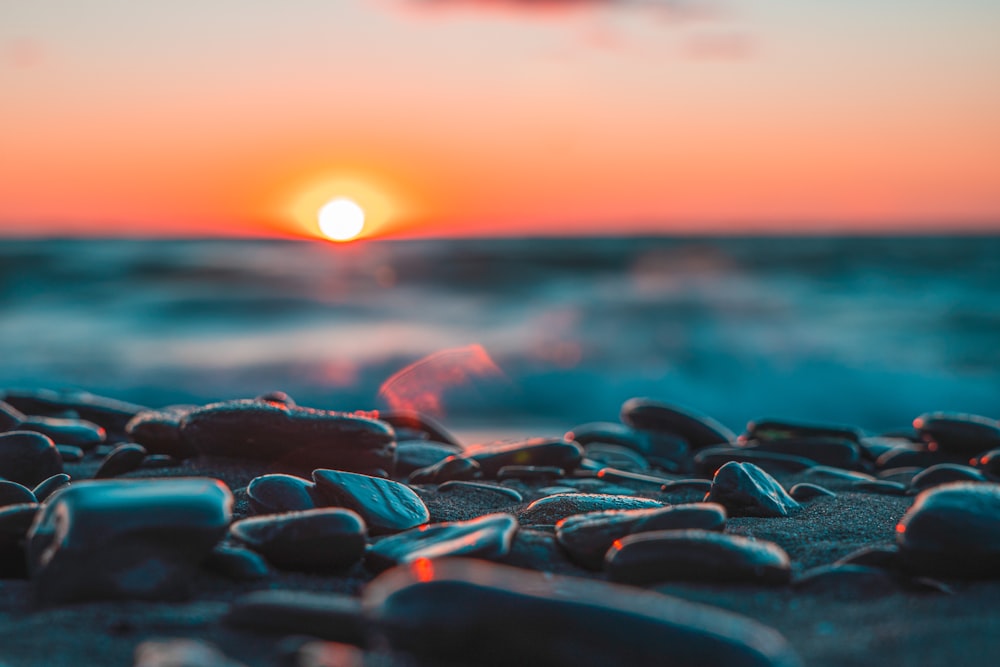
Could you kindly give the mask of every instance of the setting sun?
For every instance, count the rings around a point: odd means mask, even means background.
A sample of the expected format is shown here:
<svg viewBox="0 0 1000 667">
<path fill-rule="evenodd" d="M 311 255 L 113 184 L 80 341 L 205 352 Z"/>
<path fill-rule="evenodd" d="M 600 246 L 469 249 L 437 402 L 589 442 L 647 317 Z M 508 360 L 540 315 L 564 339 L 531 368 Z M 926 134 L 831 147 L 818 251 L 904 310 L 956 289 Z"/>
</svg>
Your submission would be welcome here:
<svg viewBox="0 0 1000 667">
<path fill-rule="evenodd" d="M 364 228 L 365 218 L 365 212 L 356 202 L 345 198 L 338 198 L 328 202 L 318 211 L 318 224 L 321 231 L 328 238 L 335 241 L 346 241 L 356 238 Z"/>
</svg>

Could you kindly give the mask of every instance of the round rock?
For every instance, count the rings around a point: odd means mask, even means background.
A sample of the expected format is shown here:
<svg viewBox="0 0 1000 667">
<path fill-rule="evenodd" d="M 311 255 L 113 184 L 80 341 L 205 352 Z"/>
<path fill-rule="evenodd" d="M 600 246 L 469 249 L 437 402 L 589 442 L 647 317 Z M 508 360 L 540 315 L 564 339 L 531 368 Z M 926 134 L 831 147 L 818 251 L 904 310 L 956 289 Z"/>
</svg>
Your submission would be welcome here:
<svg viewBox="0 0 1000 667">
<path fill-rule="evenodd" d="M 37 432 L 21 431 L 14 431 L 0 434 L 0 477 L 32 487 L 52 476 L 63 472 L 63 464 L 61 456 L 50 438 Z"/>
<path fill-rule="evenodd" d="M 389 480 L 360 474 L 341 471 L 319 469 L 312 472 L 318 496 L 330 505 L 344 507 L 358 513 L 363 519 L 372 535 L 380 535 L 401 532 L 429 522 L 429 512 L 422 500 L 408 486 Z"/>
<path fill-rule="evenodd" d="M 320 508 L 310 510 L 250 518 L 234 522 L 230 529 L 230 534 L 264 557 L 277 567 L 285 569 L 317 572 L 341 570 L 352 565 L 361 559 L 366 543 L 366 526 L 361 517 L 351 510 L 336 508 Z"/>
</svg>

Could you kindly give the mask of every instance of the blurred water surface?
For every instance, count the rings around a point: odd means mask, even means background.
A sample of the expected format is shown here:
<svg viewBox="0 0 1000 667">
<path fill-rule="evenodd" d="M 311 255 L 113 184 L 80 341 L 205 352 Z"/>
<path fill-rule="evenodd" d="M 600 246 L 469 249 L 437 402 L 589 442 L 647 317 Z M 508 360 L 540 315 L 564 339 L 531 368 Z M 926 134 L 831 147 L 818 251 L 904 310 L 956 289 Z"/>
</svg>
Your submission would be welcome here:
<svg viewBox="0 0 1000 667">
<path fill-rule="evenodd" d="M 853 423 L 872 430 L 904 426 L 920 411 L 949 408 L 1000 417 L 1000 238 L 769 238 L 452 240 L 375 242 L 351 244 L 242 240 L 0 240 L 0 387 L 81 388 L 150 405 L 246 397 L 282 388 L 304 405 L 345 410 L 382 408 L 395 401 L 437 411 L 446 423 L 471 432 L 559 432 L 582 420 L 615 419 L 622 400 L 640 394 L 699 408 L 737 429 L 749 418 L 770 415 Z"/>
</svg>

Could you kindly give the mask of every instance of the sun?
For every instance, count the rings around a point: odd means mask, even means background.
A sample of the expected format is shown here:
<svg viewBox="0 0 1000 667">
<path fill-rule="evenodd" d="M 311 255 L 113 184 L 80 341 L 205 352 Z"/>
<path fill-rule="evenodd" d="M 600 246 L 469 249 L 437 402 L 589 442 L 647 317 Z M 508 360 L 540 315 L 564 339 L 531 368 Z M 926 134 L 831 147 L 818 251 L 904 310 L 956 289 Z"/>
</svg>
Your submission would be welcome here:
<svg viewBox="0 0 1000 667">
<path fill-rule="evenodd" d="M 365 218 L 365 213 L 361 206 L 351 199 L 343 198 L 332 199 L 321 207 L 318 213 L 318 225 L 321 232 L 328 238 L 335 241 L 348 241 L 357 237 L 364 230 Z"/>
</svg>

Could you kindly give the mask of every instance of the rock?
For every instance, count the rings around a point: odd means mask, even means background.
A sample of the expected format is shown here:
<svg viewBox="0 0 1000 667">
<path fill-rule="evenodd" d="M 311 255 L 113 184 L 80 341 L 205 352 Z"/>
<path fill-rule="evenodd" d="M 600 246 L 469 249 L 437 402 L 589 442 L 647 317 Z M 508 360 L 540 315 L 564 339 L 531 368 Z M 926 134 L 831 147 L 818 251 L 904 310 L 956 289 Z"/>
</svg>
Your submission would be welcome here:
<svg viewBox="0 0 1000 667">
<path fill-rule="evenodd" d="M 682 408 L 646 398 L 631 398 L 623 404 L 620 415 L 622 422 L 638 430 L 669 433 L 683 438 L 693 448 L 698 449 L 711 446 L 735 442 L 737 435 L 718 422 L 704 415 Z"/>
<path fill-rule="evenodd" d="M 50 417 L 42 417 L 32 416 L 21 422 L 18 426 L 18 431 L 30 431 L 42 434 L 49 437 L 57 444 L 75 446 L 88 451 L 106 440 L 106 430 L 92 422 L 76 419 L 65 419 Z"/>
<path fill-rule="evenodd" d="M 361 560 L 366 544 L 366 526 L 361 517 L 352 510 L 337 508 L 319 508 L 304 511 L 262 516 L 235 521 L 230 528 L 231 535 L 266 558 L 269 562 L 279 568 L 311 572 L 329 572 L 342 570 Z"/>
<path fill-rule="evenodd" d="M 825 466 L 817 466 L 804 472 L 803 476 L 821 483 L 825 486 L 836 489 L 850 489 L 855 484 L 861 481 L 876 481 L 874 476 L 864 473 Z"/>
<path fill-rule="evenodd" d="M 27 418 L 27 416 L 15 408 L 4 401 L 0 400 L 0 433 L 16 429 L 19 424 Z"/>
<path fill-rule="evenodd" d="M 401 532 L 428 522 L 430 514 L 423 502 L 409 487 L 394 481 L 349 472 L 319 469 L 312 472 L 317 489 L 317 495 L 331 505 L 348 508 L 358 513 L 367 525 L 371 535 L 380 535 Z"/>
<path fill-rule="evenodd" d="M 477 666 L 502 667 L 513 665 L 544 665 L 548 667 L 606 667 L 610 665 L 698 665 L 702 667 L 798 667 L 801 663 L 783 638 L 772 629 L 736 614 L 660 594 L 596 581 L 550 575 L 476 561 L 455 559 L 442 561 L 422 560 L 385 572 L 367 586 L 363 594 L 363 606 L 393 649 L 414 654 L 419 660 L 461 664 L 474 655 Z"/>
<path fill-rule="evenodd" d="M 270 573 L 269 567 L 263 557 L 252 550 L 234 546 L 218 545 L 210 553 L 203 564 L 208 569 L 235 581 L 256 581 L 267 578 Z"/>
<path fill-rule="evenodd" d="M 71 410 L 83 419 L 98 425 L 108 431 L 123 433 L 126 425 L 133 416 L 146 408 L 142 406 L 85 392 L 57 392 L 43 389 L 24 391 L 7 391 L 3 397 L 5 401 L 25 413 L 31 415 L 57 415 Z"/>
<path fill-rule="evenodd" d="M 773 471 L 777 473 L 790 473 L 799 472 L 820 465 L 816 461 L 798 456 L 756 450 L 751 447 L 708 447 L 699 451 L 694 458 L 695 469 L 701 474 L 711 476 L 715 474 L 718 469 L 730 462 L 740 462 L 751 463 L 761 468 Z"/>
<path fill-rule="evenodd" d="M 199 452 L 195 446 L 181 438 L 181 422 L 187 415 L 196 410 L 197 406 L 178 405 L 180 406 L 171 406 L 158 410 L 145 410 L 135 415 L 125 426 L 125 431 L 133 441 L 141 445 L 150 453 L 170 455 L 178 459 L 184 459 L 197 456 Z"/>
<path fill-rule="evenodd" d="M 550 482 L 561 478 L 566 475 L 565 471 L 561 468 L 550 466 L 505 466 L 497 472 L 496 479 L 501 480 L 513 479 L 518 480 Z"/>
<path fill-rule="evenodd" d="M 38 500 L 29 488 L 15 482 L 4 480 L 0 480 L 0 507 L 22 504 L 36 504 Z"/>
<path fill-rule="evenodd" d="M 229 659 L 213 644 L 197 639 L 164 639 L 160 640 L 148 640 L 141 643 L 135 649 L 133 667 L 243 667 L 241 663 Z"/>
<path fill-rule="evenodd" d="M 37 601 L 48 604 L 107 599 L 178 599 L 186 596 L 199 565 L 227 530 L 233 499 L 227 487 L 217 480 L 204 478 L 178 478 L 172 479 L 114 480 L 82 481 L 64 489 L 43 505 L 27 537 L 27 557 Z"/>
<path fill-rule="evenodd" d="M 603 468 L 595 472 L 595 476 L 599 480 L 606 482 L 625 482 L 651 489 L 657 489 L 661 488 L 666 484 L 673 483 L 672 479 L 651 474 L 633 473 L 612 468 Z"/>
<path fill-rule="evenodd" d="M 913 477 L 909 486 L 909 490 L 915 493 L 936 486 L 952 482 L 987 482 L 987 478 L 978 470 L 972 467 L 954 464 L 938 464 L 924 470 Z"/>
<path fill-rule="evenodd" d="M 636 472 L 640 473 L 648 471 L 650 467 L 649 462 L 640 454 L 622 446 L 602 443 L 591 443 L 584 446 L 585 454 L 587 458 L 600 464 L 597 468 L 609 467 L 630 472 Z"/>
<path fill-rule="evenodd" d="M 406 441 L 398 443 L 396 452 L 397 456 L 395 472 L 397 477 L 404 478 L 417 470 L 434 465 L 462 451 L 454 446 L 435 442 L 417 441 Z"/>
<path fill-rule="evenodd" d="M 281 590 L 262 590 L 243 595 L 233 603 L 225 619 L 227 624 L 247 631 L 284 635 L 305 635 L 362 646 L 367 642 L 366 622 L 362 616 L 361 603 L 357 598 L 344 594 Z"/>
<path fill-rule="evenodd" d="M 711 480 L 697 479 L 681 479 L 665 483 L 661 488 L 661 492 L 666 493 L 684 492 L 689 491 L 696 493 L 706 494 L 710 491 L 712 484 Z"/>
<path fill-rule="evenodd" d="M 275 403 L 240 400 L 209 405 L 192 412 L 181 421 L 181 433 L 184 441 L 205 455 L 263 460 L 278 468 L 297 470 L 328 468 L 350 471 L 379 469 L 391 470 L 395 462 L 395 434 L 387 423 L 366 418 L 339 413 L 286 406 Z"/>
<path fill-rule="evenodd" d="M 365 556 L 366 565 L 373 571 L 378 572 L 399 564 L 412 562 L 416 560 L 446 557 L 467 557 L 493 560 L 505 557 L 510 552 L 511 544 L 518 527 L 517 521 L 512 515 L 499 513 L 487 515 L 468 521 L 441 523 L 424 526 L 384 538 L 369 547 Z"/>
<path fill-rule="evenodd" d="M 899 591 L 900 587 L 896 580 L 886 569 L 858 564 L 834 564 L 812 568 L 804 572 L 792 584 L 794 589 L 805 593 L 831 595 L 838 598 L 854 601 L 886 596 Z"/>
<path fill-rule="evenodd" d="M 966 456 L 979 454 L 1000 446 L 1000 423 L 993 419 L 977 415 L 943 412 L 934 412 L 921 415 L 914 420 L 913 425 L 931 451 L 943 451 Z"/>
<path fill-rule="evenodd" d="M 556 537 L 559 543 L 577 564 L 592 570 L 602 570 L 605 555 L 615 541 L 628 535 L 652 531 L 698 529 L 722 531 L 726 522 L 725 508 L 715 503 L 694 503 L 653 509 L 603 511 L 569 516 L 556 524 Z"/>
<path fill-rule="evenodd" d="M 143 459 L 140 466 L 141 469 L 160 469 L 178 467 L 182 463 L 172 456 L 163 454 L 150 454 Z"/>
<path fill-rule="evenodd" d="M 1000 477 L 1000 448 L 986 452 L 971 460 L 972 465 L 981 470 L 986 474 L 994 478 Z"/>
<path fill-rule="evenodd" d="M 899 446 L 880 455 L 876 461 L 876 467 L 881 470 L 902 467 L 920 467 L 925 468 L 950 460 L 939 451 L 931 451 L 914 446 Z"/>
<path fill-rule="evenodd" d="M 378 412 L 378 418 L 396 428 L 403 428 L 424 434 L 430 441 L 452 445 L 461 450 L 462 445 L 444 426 L 429 416 L 415 411 L 401 410 L 388 410 Z"/>
<path fill-rule="evenodd" d="M 296 407 L 296 403 L 290 395 L 283 391 L 276 390 L 257 396 L 254 400 L 261 402 L 275 403 L 291 407 Z"/>
<path fill-rule="evenodd" d="M 481 474 L 479 463 L 474 460 L 458 456 L 450 456 L 433 465 L 413 471 L 406 480 L 411 484 L 439 484 L 445 482 L 467 480 L 478 478 Z"/>
<path fill-rule="evenodd" d="M 876 476 L 878 480 L 897 482 L 908 486 L 914 477 L 921 472 L 925 468 L 911 466 L 910 467 L 892 468 L 880 471 Z"/>
<path fill-rule="evenodd" d="M 790 497 L 776 480 L 754 464 L 733 462 L 726 464 L 718 470 L 713 480 L 711 488 L 705 500 L 720 503 L 733 516 L 748 516 L 781 517 L 787 516 L 801 507 L 795 500 Z"/>
<path fill-rule="evenodd" d="M 660 459 L 674 465 L 688 456 L 690 448 L 687 441 L 682 437 L 672 432 L 636 430 L 624 424 L 607 422 L 592 422 L 575 427 L 565 435 L 565 439 L 575 441 L 584 446 L 592 445 L 617 446 L 630 449 L 648 458 Z"/>
<path fill-rule="evenodd" d="M 884 546 L 878 545 L 861 548 L 835 561 L 833 565 L 855 565 L 875 567 L 891 570 L 900 569 L 898 546 Z"/>
<path fill-rule="evenodd" d="M 492 484 L 462 481 L 450 481 L 442 484 L 437 488 L 439 492 L 446 493 L 458 489 L 472 489 L 480 491 L 486 491 L 494 493 L 504 497 L 509 503 L 520 503 L 524 500 L 522 495 L 517 490 Z"/>
<path fill-rule="evenodd" d="M 24 542 L 29 529 L 34 521 L 40 505 L 35 503 L 0 506 L 0 579 L 19 578 L 26 578 L 28 574 L 26 564 Z"/>
<path fill-rule="evenodd" d="M 22 431 L 12 431 L 0 435 L 0 477 L 29 486 L 34 486 L 48 478 L 63 471 L 62 459 L 52 440 L 46 436 L 36 432 Z"/>
<path fill-rule="evenodd" d="M 473 446 L 465 450 L 463 458 L 471 459 L 478 463 L 483 476 L 487 478 L 495 478 L 501 468 L 513 465 L 554 466 L 571 472 L 578 466 L 583 457 L 583 449 L 577 443 L 559 439 L 536 438 L 513 443 L 500 443 Z"/>
<path fill-rule="evenodd" d="M 770 542 L 733 535 L 701 530 L 647 532 L 631 535 L 614 542 L 605 557 L 605 570 L 612 581 L 640 584 L 673 581 L 741 582 L 779 585 L 787 583 L 791 576 L 790 559 L 783 549 Z"/>
<path fill-rule="evenodd" d="M 905 484 L 883 480 L 858 480 L 849 486 L 852 491 L 885 495 L 902 496 L 907 494 L 908 488 Z"/>
<path fill-rule="evenodd" d="M 81 461 L 84 457 L 85 454 L 82 448 L 66 445 L 55 445 L 60 457 L 64 463 L 73 463 Z"/>
<path fill-rule="evenodd" d="M 769 440 L 750 440 L 744 446 L 758 452 L 768 452 L 798 457 L 816 462 L 817 464 L 848 469 L 859 469 L 862 465 L 861 449 L 857 442 L 852 440 L 827 437 L 798 437 Z"/>
<path fill-rule="evenodd" d="M 849 426 L 808 423 L 789 420 L 768 418 L 766 419 L 755 419 L 747 424 L 747 434 L 749 438 L 761 440 L 771 440 L 809 438 L 828 438 L 851 441 L 856 443 L 860 442 L 861 434 L 859 429 Z"/>
<path fill-rule="evenodd" d="M 247 494 L 250 506 L 256 514 L 268 514 L 309 510 L 318 507 L 315 498 L 315 486 L 311 481 L 290 475 L 282 474 L 269 474 L 252 479 L 247 488 Z"/>
<path fill-rule="evenodd" d="M 140 468 L 147 453 L 141 445 L 133 444 L 122 444 L 115 448 L 104 460 L 95 474 L 95 479 L 105 479 L 120 476 L 136 470 Z"/>
<path fill-rule="evenodd" d="M 56 492 L 66 487 L 70 484 L 71 480 L 70 475 L 63 473 L 59 473 L 48 478 L 37 485 L 32 491 L 34 495 L 39 503 L 44 502 Z"/>
<path fill-rule="evenodd" d="M 906 570 L 917 575 L 963 578 L 1000 578 L 1000 484 L 955 482 L 922 491 L 896 527 L 901 563 Z"/>
<path fill-rule="evenodd" d="M 802 501 L 814 499 L 818 497 L 836 497 L 836 493 L 822 486 L 809 483 L 800 483 L 795 485 L 789 490 L 789 494 L 795 501 Z"/>
<path fill-rule="evenodd" d="M 914 442 L 910 440 L 902 438 L 884 437 L 868 437 L 861 439 L 860 443 L 861 451 L 866 459 L 873 462 L 877 461 L 879 457 L 887 452 L 900 447 L 907 448 L 914 448 Z"/>
<path fill-rule="evenodd" d="M 519 513 L 519 522 L 524 525 L 552 525 L 571 515 L 610 510 L 628 510 L 658 508 L 665 506 L 658 501 L 621 495 L 575 493 L 577 494 L 561 494 L 542 498 L 531 503 Z"/>
</svg>

